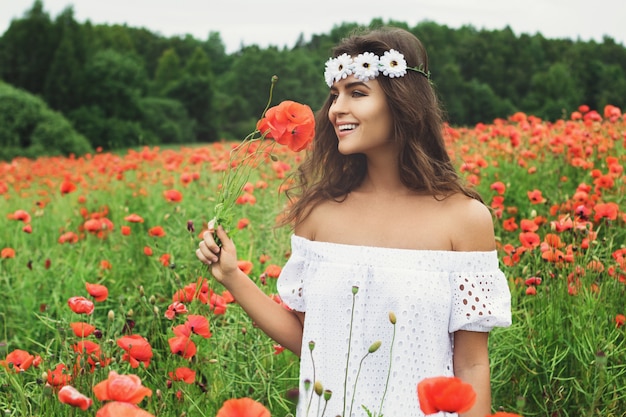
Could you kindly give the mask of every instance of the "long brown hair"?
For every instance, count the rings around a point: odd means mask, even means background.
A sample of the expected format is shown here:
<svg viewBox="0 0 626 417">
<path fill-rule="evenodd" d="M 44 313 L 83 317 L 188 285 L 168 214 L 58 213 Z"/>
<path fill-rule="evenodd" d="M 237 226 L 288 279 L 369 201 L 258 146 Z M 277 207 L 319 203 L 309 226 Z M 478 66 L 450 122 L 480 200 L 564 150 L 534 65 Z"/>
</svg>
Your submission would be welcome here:
<svg viewBox="0 0 626 417">
<path fill-rule="evenodd" d="M 443 134 L 443 114 L 434 88 L 429 79 L 422 73 L 409 70 L 404 77 L 396 78 L 381 76 L 377 78 L 386 96 L 393 120 L 394 129 L 393 138 L 399 145 L 398 167 L 402 183 L 412 190 L 429 193 L 437 198 L 445 198 L 456 193 L 462 193 L 472 198 L 483 201 L 477 192 L 463 184 L 451 161 L 446 149 Z M 304 219 L 315 205 L 322 201 L 329 200 L 341 201 L 364 180 L 367 168 L 365 156 L 361 154 L 342 155 L 337 148 L 338 140 L 328 115 L 332 100 L 330 95 L 316 115 L 316 132 L 312 148 L 294 175 L 295 180 L 287 192 L 290 204 L 284 214 L 281 224 L 294 224 Z M 390 49 L 395 49 L 404 55 L 408 67 L 415 67 L 429 73 L 427 53 L 420 40 L 407 30 L 390 27 L 384 27 L 361 33 L 356 33 L 342 40 L 333 50 L 333 57 L 346 53 L 353 57 L 366 51 L 381 56 Z"/>
</svg>

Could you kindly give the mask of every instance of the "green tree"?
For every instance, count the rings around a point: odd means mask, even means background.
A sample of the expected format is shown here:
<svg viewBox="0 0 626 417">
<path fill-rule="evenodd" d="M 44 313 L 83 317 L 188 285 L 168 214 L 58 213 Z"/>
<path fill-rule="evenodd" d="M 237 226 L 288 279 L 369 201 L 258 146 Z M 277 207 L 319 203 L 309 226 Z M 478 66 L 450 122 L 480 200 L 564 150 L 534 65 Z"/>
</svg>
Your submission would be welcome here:
<svg viewBox="0 0 626 417">
<path fill-rule="evenodd" d="M 62 112 L 66 112 L 79 106 L 82 100 L 81 93 L 83 86 L 83 69 L 86 57 L 86 49 L 82 32 L 82 28 L 74 19 L 72 7 L 66 9 L 57 17 L 55 25 L 61 34 L 61 41 L 55 52 L 51 66 L 46 75 L 44 90 L 44 97 L 50 106 Z"/>
<path fill-rule="evenodd" d="M 35 157 L 43 155 L 67 155 L 71 153 L 79 155 L 92 151 L 90 144 L 85 137 L 77 132 L 63 115 L 50 109 L 42 99 L 23 90 L 0 82 L 0 159 L 11 159 L 17 156 Z"/>
<path fill-rule="evenodd" d="M 59 42 L 59 37 L 49 16 L 44 10 L 42 1 L 36 0 L 30 10 L 26 11 L 23 18 L 12 21 L 8 29 L 0 39 L 0 78 L 9 83 L 35 94 L 43 94 L 46 76 Z"/>
<path fill-rule="evenodd" d="M 110 49 L 97 52 L 87 63 L 85 67 L 85 83 L 90 87 L 84 91 L 84 105 L 94 105 L 100 107 L 106 117 L 115 117 L 130 120 L 139 120 L 140 114 L 138 102 L 140 97 L 144 96 L 147 89 L 148 79 L 141 62 L 133 55 L 120 53 Z"/>
<path fill-rule="evenodd" d="M 531 90 L 527 100 L 527 107 L 531 109 L 536 109 L 534 113 L 538 116 L 549 120 L 553 120 L 560 117 L 567 116 L 581 104 L 583 95 L 578 82 L 573 76 L 568 66 L 562 63 L 555 63 L 545 72 L 537 73 L 532 77 L 531 84 Z"/>
<path fill-rule="evenodd" d="M 179 57 L 175 49 L 171 48 L 165 50 L 159 59 L 154 78 L 154 89 L 157 94 L 162 93 L 181 77 L 182 73 L 181 62 Z"/>
</svg>

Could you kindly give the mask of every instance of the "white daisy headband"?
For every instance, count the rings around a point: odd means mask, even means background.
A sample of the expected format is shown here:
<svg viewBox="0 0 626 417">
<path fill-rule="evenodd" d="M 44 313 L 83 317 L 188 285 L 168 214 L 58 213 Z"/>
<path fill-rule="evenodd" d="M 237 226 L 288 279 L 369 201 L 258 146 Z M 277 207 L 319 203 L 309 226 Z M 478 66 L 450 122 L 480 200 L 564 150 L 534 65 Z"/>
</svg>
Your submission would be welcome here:
<svg viewBox="0 0 626 417">
<path fill-rule="evenodd" d="M 402 77 L 410 70 L 417 72 L 421 74 L 430 80 L 430 71 L 426 72 L 421 67 L 408 67 L 403 54 L 391 48 L 389 51 L 384 52 L 383 56 L 378 56 L 371 52 L 365 52 L 360 54 L 355 58 L 345 53 L 337 57 L 329 58 L 326 63 L 324 75 L 327 85 L 331 87 L 333 83 L 346 78 L 352 74 L 361 81 L 367 81 L 376 78 L 380 73 L 391 78 Z"/>
</svg>

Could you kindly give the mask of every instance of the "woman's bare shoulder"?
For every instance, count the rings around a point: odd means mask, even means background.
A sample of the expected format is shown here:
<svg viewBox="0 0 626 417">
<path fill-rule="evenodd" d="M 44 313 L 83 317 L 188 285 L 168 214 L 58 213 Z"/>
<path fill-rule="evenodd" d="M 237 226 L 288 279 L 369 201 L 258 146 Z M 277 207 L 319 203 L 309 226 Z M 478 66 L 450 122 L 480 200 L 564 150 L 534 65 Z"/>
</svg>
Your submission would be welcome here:
<svg viewBox="0 0 626 417">
<path fill-rule="evenodd" d="M 305 211 L 306 216 L 297 222 L 294 231 L 296 235 L 312 240 L 316 240 L 317 232 L 321 226 L 333 220 L 333 214 L 334 210 L 339 203 L 331 200 L 324 200 L 319 202 L 318 202 L 310 208 Z"/>
<path fill-rule="evenodd" d="M 495 240 L 493 224 L 493 217 L 492 213 L 488 207 L 480 201 L 461 194 L 457 194 L 450 197 L 446 205 L 446 214 L 450 221 L 452 241 L 453 249 L 457 251 L 489 251 L 495 249 Z"/>
</svg>

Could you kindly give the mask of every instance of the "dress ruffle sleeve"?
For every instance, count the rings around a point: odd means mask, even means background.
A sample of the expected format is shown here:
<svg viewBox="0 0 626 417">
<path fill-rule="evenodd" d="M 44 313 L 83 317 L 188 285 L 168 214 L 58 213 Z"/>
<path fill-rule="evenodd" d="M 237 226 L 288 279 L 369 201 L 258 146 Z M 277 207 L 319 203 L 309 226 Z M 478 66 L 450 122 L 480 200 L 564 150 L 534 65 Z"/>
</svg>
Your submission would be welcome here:
<svg viewBox="0 0 626 417">
<path fill-rule="evenodd" d="M 306 276 L 311 275 L 308 267 L 311 261 L 306 257 L 306 251 L 300 241 L 292 238 L 292 250 L 289 259 L 283 267 L 277 282 L 277 287 L 278 293 L 282 300 L 290 309 L 302 312 L 306 311 L 305 286 Z"/>
<path fill-rule="evenodd" d="M 506 327 L 511 325 L 511 296 L 507 280 L 503 272 L 499 269 L 497 254 L 494 250 L 493 252 L 475 252 L 476 256 L 469 260 L 464 268 L 450 273 L 450 284 L 452 295 L 451 315 L 449 322 L 449 332 L 460 330 L 487 332 L 496 327 Z"/>
</svg>

